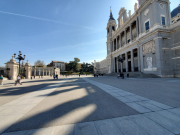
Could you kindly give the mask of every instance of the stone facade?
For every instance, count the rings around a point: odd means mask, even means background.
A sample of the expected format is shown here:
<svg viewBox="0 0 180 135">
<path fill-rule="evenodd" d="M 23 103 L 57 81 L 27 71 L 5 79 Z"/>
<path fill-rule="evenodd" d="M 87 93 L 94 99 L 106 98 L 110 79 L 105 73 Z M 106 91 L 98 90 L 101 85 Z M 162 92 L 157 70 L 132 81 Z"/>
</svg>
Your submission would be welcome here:
<svg viewBox="0 0 180 135">
<path fill-rule="evenodd" d="M 62 71 L 65 71 L 65 63 L 61 61 L 52 61 L 51 63 L 46 66 L 49 67 L 53 67 L 58 68 Z"/>
<path fill-rule="evenodd" d="M 56 74 L 60 75 L 60 69 L 59 68 L 49 67 L 32 67 L 31 72 L 31 76 L 50 76 L 55 74 L 58 75 Z"/>
<path fill-rule="evenodd" d="M 20 74 L 26 78 L 26 79 L 30 79 L 32 75 L 33 76 L 50 76 L 56 74 L 56 75 L 60 75 L 60 70 L 59 68 L 51 67 L 34 67 L 30 66 L 27 59 L 27 61 L 23 67 L 21 67 L 23 70 L 23 74 Z M 11 60 L 6 63 L 5 62 L 6 66 L 7 67 L 0 68 L 0 71 L 3 71 L 3 75 L 11 80 L 16 80 L 19 73 L 19 65 L 14 58 L 14 55 L 13 55 Z"/>
<path fill-rule="evenodd" d="M 138 72 L 151 73 L 157 75 L 161 77 L 180 77 L 180 37 L 179 39 L 180 31 L 180 20 L 172 24 L 170 9 L 170 4 L 169 0 L 139 0 L 139 3 L 136 3 L 134 7 L 135 11 L 132 15 L 130 10 L 128 16 L 125 8 L 121 8 L 119 12 L 118 25 L 116 24 L 116 20 L 112 17 L 112 12 L 110 12 L 110 18 L 107 24 L 107 43 L 106 41 L 107 49 L 107 55 L 106 59 L 100 62 L 95 62 L 95 67 L 98 72 L 112 73 L 117 72 Z M 119 57 L 125 58 L 123 63 L 118 62 Z M 106 63 L 101 69 L 100 67 L 105 61 Z"/>
</svg>

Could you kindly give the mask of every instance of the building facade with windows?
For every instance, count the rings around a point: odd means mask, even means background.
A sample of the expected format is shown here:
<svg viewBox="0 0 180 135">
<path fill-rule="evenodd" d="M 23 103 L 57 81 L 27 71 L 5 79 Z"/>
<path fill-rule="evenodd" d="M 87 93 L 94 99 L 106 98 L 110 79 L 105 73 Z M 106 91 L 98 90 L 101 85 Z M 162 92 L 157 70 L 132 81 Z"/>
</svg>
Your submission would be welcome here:
<svg viewBox="0 0 180 135">
<path fill-rule="evenodd" d="M 62 71 L 65 71 L 65 63 L 61 61 L 52 61 L 51 63 L 46 66 L 49 67 L 53 67 L 58 68 Z"/>
<path fill-rule="evenodd" d="M 113 17 L 112 11 L 110 11 L 110 17 L 107 24 L 107 43 L 106 41 L 107 49 L 107 56 L 105 60 L 98 62 L 94 61 L 94 69 L 100 73 L 106 72 L 104 73 L 127 72 L 138 72 L 149 73 L 157 75 L 161 77 L 180 77 L 180 37 L 179 39 L 180 31 L 180 21 L 177 20 L 172 23 L 173 18 L 171 18 L 172 13 L 174 16 L 172 17 L 178 17 L 180 11 L 176 10 L 176 12 L 170 12 L 170 4 L 169 0 L 139 0 L 139 3 L 135 3 L 134 8 L 134 12 L 132 15 L 130 10 L 127 16 L 127 11 L 125 8 L 121 8 L 119 12 L 119 16 L 117 22 Z M 120 57 L 124 59 L 123 63 L 117 62 Z M 176 8 L 179 9 L 179 6 Z M 103 63 L 106 62 L 106 64 Z"/>
</svg>

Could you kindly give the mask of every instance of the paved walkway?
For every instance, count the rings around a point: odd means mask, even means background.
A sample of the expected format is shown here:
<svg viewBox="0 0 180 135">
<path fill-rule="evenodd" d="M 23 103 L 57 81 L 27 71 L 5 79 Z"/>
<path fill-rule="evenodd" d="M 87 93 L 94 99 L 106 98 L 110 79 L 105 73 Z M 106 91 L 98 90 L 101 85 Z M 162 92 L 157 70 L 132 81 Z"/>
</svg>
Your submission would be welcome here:
<svg viewBox="0 0 180 135">
<path fill-rule="evenodd" d="M 3 135 L 28 135 L 32 134 L 37 135 L 99 135 L 180 135 L 180 108 L 172 106 L 170 106 L 136 94 L 108 84 L 102 83 L 106 78 L 102 78 L 96 81 L 95 78 L 88 77 L 78 78 L 72 77 L 55 82 L 37 90 L 22 95 L 22 96 L 0 106 L 0 132 Z M 1 91 L 0 98 L 5 95 Z M 112 78 L 115 82 L 116 80 Z M 16 90 L 13 86 L 14 90 Z"/>
</svg>

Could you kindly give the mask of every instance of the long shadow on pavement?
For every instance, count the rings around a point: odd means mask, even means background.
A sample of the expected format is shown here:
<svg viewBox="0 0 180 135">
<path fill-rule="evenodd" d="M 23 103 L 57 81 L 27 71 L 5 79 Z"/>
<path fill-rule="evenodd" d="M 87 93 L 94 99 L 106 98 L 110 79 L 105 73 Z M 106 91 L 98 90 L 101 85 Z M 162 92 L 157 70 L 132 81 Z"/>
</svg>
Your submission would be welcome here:
<svg viewBox="0 0 180 135">
<path fill-rule="evenodd" d="M 46 100 L 41 101 L 39 104 L 26 114 L 28 117 L 24 116 L 16 123 L 6 130 L 5 132 L 9 132 L 25 130 L 42 128 L 43 127 L 58 126 L 67 124 L 85 122 L 99 120 L 112 118 L 129 115 L 138 114 L 138 112 L 121 102 L 102 90 L 93 85 L 89 84 L 77 84 L 75 88 L 69 88 L 65 90 L 56 90 L 49 95 L 46 99 Z M 58 99 L 63 98 L 61 94 L 63 94 L 66 92 L 75 92 L 73 91 L 79 92 L 76 90 L 83 88 L 86 90 L 87 95 L 81 97 L 77 99 L 71 100 L 58 104 Z M 88 114 L 85 109 L 77 113 L 79 109 L 85 108 L 90 106 L 93 107 L 92 111 Z M 74 85 L 65 84 L 60 87 L 67 87 L 72 86 Z M 34 111 L 37 111 L 37 114 L 32 115 Z M 73 130 L 68 133 L 70 134 L 74 131 Z M 51 108 L 47 108 L 52 106 L 55 106 Z M 47 95 L 43 95 L 41 96 L 45 96 Z M 54 98 L 54 102 L 52 101 Z M 67 118 L 68 115 L 68 120 Z"/>
</svg>

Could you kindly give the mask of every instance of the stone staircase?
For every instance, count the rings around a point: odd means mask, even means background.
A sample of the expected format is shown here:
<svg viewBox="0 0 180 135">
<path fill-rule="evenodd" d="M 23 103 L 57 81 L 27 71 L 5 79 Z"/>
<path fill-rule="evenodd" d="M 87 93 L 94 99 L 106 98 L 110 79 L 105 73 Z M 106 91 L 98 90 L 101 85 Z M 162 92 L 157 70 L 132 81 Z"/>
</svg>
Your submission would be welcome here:
<svg viewBox="0 0 180 135">
<path fill-rule="evenodd" d="M 132 78 L 160 78 L 160 77 L 154 74 L 147 74 L 140 72 L 124 72 L 124 77 L 127 77 L 127 74 L 129 74 L 129 77 Z M 120 74 L 118 73 L 113 73 L 109 74 L 105 74 L 105 76 L 116 76 Z"/>
</svg>

